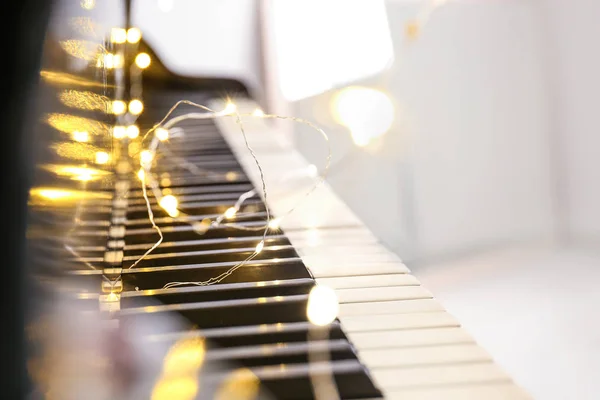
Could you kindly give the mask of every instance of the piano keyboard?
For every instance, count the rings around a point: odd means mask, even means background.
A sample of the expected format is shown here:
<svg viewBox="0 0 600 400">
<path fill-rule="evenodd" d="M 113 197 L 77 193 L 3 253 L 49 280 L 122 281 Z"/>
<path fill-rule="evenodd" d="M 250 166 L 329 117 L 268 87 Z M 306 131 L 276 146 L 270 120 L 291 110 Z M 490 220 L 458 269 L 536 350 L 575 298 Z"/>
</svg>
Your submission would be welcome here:
<svg viewBox="0 0 600 400">
<path fill-rule="evenodd" d="M 90 310 L 98 307 L 121 327 L 145 322 L 144 344 L 164 354 L 175 344 L 189 337 L 203 338 L 207 343 L 200 394 L 202 398 L 217 398 L 226 380 L 241 368 L 259 381 L 264 398 L 287 399 L 307 399 L 316 397 L 312 378 L 332 376 L 341 399 L 523 399 L 528 398 L 427 291 L 397 256 L 385 248 L 325 183 L 309 197 L 301 200 L 314 182 L 308 163 L 262 119 L 243 119 L 247 137 L 265 172 L 269 204 L 259 196 L 247 200 L 232 220 L 247 227 L 259 227 L 265 224 L 266 207 L 278 217 L 301 201 L 293 213 L 281 220 L 280 230 L 269 230 L 262 253 L 215 285 L 162 288 L 169 282 L 204 281 L 223 273 L 253 253 L 263 231 L 237 230 L 223 225 L 199 235 L 192 224 L 169 216 L 150 195 L 151 209 L 164 236 L 162 244 L 133 267 L 132 266 L 159 238 L 151 226 L 140 183 L 130 169 L 123 168 L 118 178 L 113 199 L 100 199 L 88 202 L 76 235 L 94 240 L 72 248 L 80 256 L 68 264 L 70 281 L 82 288 L 103 284 L 104 294 L 81 293 L 77 296 Z M 157 153 L 158 162 L 152 171 L 165 194 L 177 196 L 180 210 L 195 222 L 215 218 L 234 204 L 240 195 L 261 185 L 260 176 L 234 118 L 226 117 L 215 120 L 189 120 L 178 125 L 183 130 L 168 141 L 169 157 Z M 307 320 L 306 309 L 309 293 L 316 283 L 335 289 L 339 302 L 339 316 L 329 327 L 317 328 Z M 139 122 L 143 132 L 161 118 L 176 101 L 190 94 L 164 91 L 146 93 L 146 110 Z M 236 100 L 239 112 L 252 112 L 257 106 L 245 98 Z M 148 384 L 140 389 L 140 398 L 149 398 L 156 385 Z M 190 171 L 174 158 L 184 159 L 201 170 Z M 213 100 L 208 106 L 217 110 L 225 108 L 224 102 Z M 311 361 L 311 351 L 327 356 L 325 360 Z M 203 174 L 201 169 L 209 169 L 217 176 Z M 159 364 L 148 368 L 158 375 Z M 102 242 L 108 231 L 109 240 L 106 248 Z M 165 323 L 177 315 L 176 323 Z M 84 263 L 102 267 L 90 269 Z"/>
</svg>

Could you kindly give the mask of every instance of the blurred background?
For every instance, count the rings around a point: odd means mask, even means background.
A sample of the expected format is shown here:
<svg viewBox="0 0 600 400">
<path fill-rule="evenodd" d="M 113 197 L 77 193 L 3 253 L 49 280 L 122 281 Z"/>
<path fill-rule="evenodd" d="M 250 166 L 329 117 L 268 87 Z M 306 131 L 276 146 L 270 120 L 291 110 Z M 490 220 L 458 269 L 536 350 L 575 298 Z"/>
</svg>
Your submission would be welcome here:
<svg viewBox="0 0 600 400">
<path fill-rule="evenodd" d="M 180 75 L 215 75 L 242 79 L 267 111 L 315 120 L 330 134 L 334 158 L 329 183 L 366 225 L 405 261 L 424 285 L 430 289 L 514 378 L 538 399 L 590 398 L 600 390 L 594 371 L 600 370 L 600 324 L 594 307 L 600 300 L 600 187 L 600 139 L 596 96 L 600 91 L 599 2 L 592 0 L 384 0 L 244 0 L 155 0 L 134 2 L 132 17 L 165 65 Z M 324 157 L 319 138 L 299 127 L 282 125 L 280 130 L 317 166 Z"/>
<path fill-rule="evenodd" d="M 593 399 L 600 390 L 600 320 L 594 306 L 600 303 L 600 120 L 596 109 L 600 83 L 600 24 L 600 2 L 594 0 L 227 0 L 133 0 L 130 18 L 163 65 L 179 76 L 232 78 L 244 83 L 265 112 L 313 120 L 329 134 L 334 159 L 327 182 L 361 219 L 395 253 L 514 379 L 537 399 Z M 301 126 L 277 122 L 278 134 L 295 145 L 309 161 L 322 168 L 325 154 L 321 138 Z M 75 2 L 109 27 L 124 24 L 124 2 L 116 0 Z M 69 38 L 73 29 L 59 22 L 68 19 L 72 4 L 55 12 L 49 28 L 57 39 Z"/>
</svg>

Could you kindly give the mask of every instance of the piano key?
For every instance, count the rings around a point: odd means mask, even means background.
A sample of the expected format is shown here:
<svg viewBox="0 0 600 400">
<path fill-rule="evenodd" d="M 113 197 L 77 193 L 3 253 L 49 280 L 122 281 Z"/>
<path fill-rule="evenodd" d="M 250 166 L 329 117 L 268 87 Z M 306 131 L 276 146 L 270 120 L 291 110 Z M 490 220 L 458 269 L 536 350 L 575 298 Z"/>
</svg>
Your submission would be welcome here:
<svg viewBox="0 0 600 400">
<path fill-rule="evenodd" d="M 473 343 L 471 344 L 459 344 L 439 346 L 413 347 L 380 349 L 375 349 L 369 350 L 363 349 L 359 351 L 359 356 L 362 362 L 366 363 L 371 368 L 389 368 L 444 364 L 472 363 L 481 362 L 491 362 L 491 357 L 480 347 Z"/>
<path fill-rule="evenodd" d="M 411 299 L 407 300 L 399 300 L 358 303 L 347 303 L 339 305 L 339 317 L 352 316 L 386 314 L 411 313 L 418 313 L 436 311 L 445 311 L 440 303 L 433 299 Z"/>
<path fill-rule="evenodd" d="M 339 317 L 344 327 L 345 331 L 350 333 L 357 332 L 406 329 L 429 328 L 454 327 L 460 326 L 459 322 L 449 314 L 445 312 L 428 312 L 424 313 L 388 314 L 352 316 Z"/>
<path fill-rule="evenodd" d="M 349 332 L 348 336 L 359 352 L 376 349 L 386 350 L 397 348 L 441 345 L 475 343 L 472 338 L 464 329 L 457 327 L 448 327 L 444 328 L 432 328 L 405 330 L 377 331 L 367 332 Z"/>
<path fill-rule="evenodd" d="M 404 390 L 393 390 L 386 392 L 386 399 L 395 400 L 437 400 L 442 398 L 449 400 L 478 400 L 482 399 L 491 400 L 523 400 L 531 398 L 523 390 L 512 383 L 501 382 L 501 383 L 468 384 L 454 385 L 444 385 L 432 387 L 408 389 Z"/>
<path fill-rule="evenodd" d="M 324 277 L 318 279 L 318 283 L 325 285 L 334 289 L 359 288 L 384 287 L 387 286 L 416 286 L 420 285 L 419 281 L 413 276 L 408 274 L 384 274 L 380 275 L 355 276 L 337 277 Z"/>
<path fill-rule="evenodd" d="M 336 289 L 335 292 L 340 304 L 351 303 L 360 303 L 377 302 L 398 300 L 429 299 L 433 297 L 432 294 L 421 286 L 392 286 L 390 287 L 360 288 Z"/>
</svg>

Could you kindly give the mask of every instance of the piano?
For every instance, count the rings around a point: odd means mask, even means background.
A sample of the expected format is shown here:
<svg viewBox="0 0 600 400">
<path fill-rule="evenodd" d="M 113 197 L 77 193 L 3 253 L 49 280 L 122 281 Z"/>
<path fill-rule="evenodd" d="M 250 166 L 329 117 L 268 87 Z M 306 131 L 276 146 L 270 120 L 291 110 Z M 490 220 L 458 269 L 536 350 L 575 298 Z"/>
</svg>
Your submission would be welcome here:
<svg viewBox="0 0 600 400">
<path fill-rule="evenodd" d="M 29 369 L 34 397 L 146 399 L 525 399 L 529 398 L 410 272 L 400 258 L 381 244 L 325 182 L 307 196 L 323 167 L 309 164 L 275 128 L 241 82 L 214 78 L 188 79 L 171 74 L 144 40 L 129 42 L 103 36 L 102 60 L 87 64 L 76 74 L 58 71 L 79 54 L 58 38 L 47 38 L 39 91 L 45 100 L 38 127 L 36 166 L 30 195 L 28 241 L 29 286 L 36 292 L 28 313 Z M 235 112 L 214 118 L 184 120 L 163 133 L 165 141 L 143 137 L 182 98 L 220 111 L 235 105 Z M 333 319 L 320 323 L 310 316 L 310 301 L 318 301 L 314 312 L 334 310 Z M 144 109 L 115 112 L 115 103 L 141 99 Z M 155 191 L 176 201 L 176 213 L 156 198 Z M 140 162 L 140 156 L 153 140 L 157 146 L 150 160 Z M 88 0 L 71 20 L 86 23 Z M 183 103 L 170 117 L 200 111 Z M 139 53 L 148 54 L 150 66 L 133 66 Z M 226 214 L 244 194 L 253 191 L 234 213 Z M 319 300 L 316 286 L 336 295 Z M 269 214 L 278 222 L 262 234 Z M 254 114 L 243 119 L 244 135 L 240 130 L 237 114 Z M 221 223 L 210 225 L 224 214 L 229 216 Z M 223 280 L 210 280 L 225 273 Z"/>
</svg>

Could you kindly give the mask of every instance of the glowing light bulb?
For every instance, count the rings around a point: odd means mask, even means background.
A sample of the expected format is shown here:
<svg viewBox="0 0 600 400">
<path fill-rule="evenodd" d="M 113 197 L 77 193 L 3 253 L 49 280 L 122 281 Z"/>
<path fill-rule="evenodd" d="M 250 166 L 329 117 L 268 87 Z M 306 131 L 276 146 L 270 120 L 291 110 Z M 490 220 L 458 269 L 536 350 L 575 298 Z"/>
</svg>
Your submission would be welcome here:
<svg viewBox="0 0 600 400">
<path fill-rule="evenodd" d="M 231 207 L 227 209 L 224 214 L 226 218 L 230 219 L 230 218 L 234 217 L 237 212 L 236 208 L 235 207 Z"/>
<path fill-rule="evenodd" d="M 124 64 L 124 59 L 121 55 L 117 54 L 116 53 L 113 57 L 113 64 L 114 68 L 122 68 Z"/>
<path fill-rule="evenodd" d="M 142 113 L 144 107 L 142 102 L 138 99 L 134 99 L 129 102 L 128 108 L 130 113 L 134 115 L 138 115 Z"/>
<path fill-rule="evenodd" d="M 313 164 L 310 164 L 307 168 L 307 172 L 308 176 L 312 177 L 316 177 L 318 175 L 318 171 L 317 167 Z"/>
<path fill-rule="evenodd" d="M 127 132 L 125 127 L 123 126 L 114 126 L 112 130 L 113 134 L 113 137 L 116 139 L 121 139 L 125 137 Z"/>
<path fill-rule="evenodd" d="M 168 140 L 169 136 L 169 132 L 167 129 L 161 128 L 157 128 L 155 131 L 155 135 L 160 141 L 164 141 Z"/>
<path fill-rule="evenodd" d="M 133 27 L 128 29 L 126 34 L 126 38 L 128 42 L 133 44 L 138 42 L 140 41 L 142 36 L 141 31 L 137 28 Z"/>
<path fill-rule="evenodd" d="M 177 198 L 172 195 L 169 195 L 162 197 L 159 202 L 159 205 L 166 211 L 168 215 L 174 218 L 178 216 L 179 214 L 179 210 L 177 209 L 178 205 L 178 201 Z"/>
<path fill-rule="evenodd" d="M 73 192 L 67 191 L 69 190 L 55 189 L 39 189 L 36 194 L 47 199 L 54 200 L 70 197 L 72 193 Z"/>
<path fill-rule="evenodd" d="M 192 226 L 196 233 L 201 234 L 203 234 L 207 232 L 211 225 L 211 220 L 207 218 L 206 218 L 199 222 L 197 221 L 192 224 Z"/>
<path fill-rule="evenodd" d="M 263 250 L 264 246 L 264 241 L 262 241 L 258 243 L 255 249 L 255 253 L 258 254 Z"/>
<path fill-rule="evenodd" d="M 95 153 L 95 160 L 96 164 L 105 164 L 109 161 L 110 157 L 108 153 L 102 151 Z"/>
<path fill-rule="evenodd" d="M 394 120 L 394 107 L 390 98 L 384 93 L 375 89 L 363 87 L 349 87 L 342 90 L 333 97 L 332 108 L 333 116 L 339 124 L 346 126 L 350 131 L 354 143 L 358 146 L 366 146 L 374 139 L 383 135 L 390 129 Z"/>
<path fill-rule="evenodd" d="M 252 114 L 253 116 L 258 117 L 263 117 L 265 115 L 263 111 L 259 108 L 257 108 L 257 110 L 256 108 Z"/>
<path fill-rule="evenodd" d="M 151 60 L 150 56 L 146 53 L 140 53 L 136 56 L 135 61 L 136 65 L 141 69 L 145 69 L 146 68 L 151 64 Z"/>
<path fill-rule="evenodd" d="M 338 314 L 339 310 L 339 305 L 337 296 L 334 290 L 328 287 L 320 285 L 316 285 L 310 292 L 307 307 L 307 317 L 312 324 L 319 326 L 325 326 L 334 321 Z"/>
<path fill-rule="evenodd" d="M 234 113 L 237 109 L 236 105 L 234 103 L 230 102 L 228 102 L 224 110 L 223 109 L 223 114 L 228 115 Z"/>
<path fill-rule="evenodd" d="M 233 181 L 237 180 L 237 173 L 233 172 L 234 171 L 230 171 L 226 173 L 225 177 L 227 181 Z"/>
<path fill-rule="evenodd" d="M 125 43 L 127 39 L 127 33 L 125 29 L 121 28 L 112 28 L 111 33 L 111 42 L 119 44 Z"/>
<path fill-rule="evenodd" d="M 72 135 L 73 140 L 77 141 L 78 142 L 88 142 L 89 140 L 89 133 L 85 131 L 74 131 Z"/>
<path fill-rule="evenodd" d="M 149 166 L 152 162 L 154 155 L 151 151 L 147 150 L 143 150 L 140 154 L 140 162 L 142 166 Z"/>
<path fill-rule="evenodd" d="M 281 219 L 279 218 L 274 218 L 269 221 L 268 226 L 270 229 L 275 230 L 279 229 Z"/>
<path fill-rule="evenodd" d="M 116 100 L 111 103 L 111 107 L 112 113 L 116 115 L 120 115 L 124 113 L 126 109 L 126 105 L 124 101 L 118 100 Z"/>
<path fill-rule="evenodd" d="M 140 181 L 144 181 L 145 179 L 145 172 L 143 168 L 142 168 L 137 172 L 137 176 Z"/>
<path fill-rule="evenodd" d="M 135 125 L 129 125 L 126 129 L 126 133 L 129 138 L 132 139 L 133 139 L 139 136 L 139 128 Z"/>
</svg>

